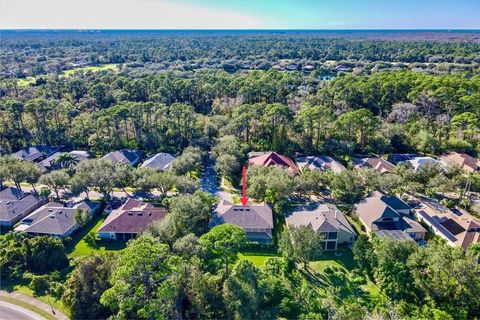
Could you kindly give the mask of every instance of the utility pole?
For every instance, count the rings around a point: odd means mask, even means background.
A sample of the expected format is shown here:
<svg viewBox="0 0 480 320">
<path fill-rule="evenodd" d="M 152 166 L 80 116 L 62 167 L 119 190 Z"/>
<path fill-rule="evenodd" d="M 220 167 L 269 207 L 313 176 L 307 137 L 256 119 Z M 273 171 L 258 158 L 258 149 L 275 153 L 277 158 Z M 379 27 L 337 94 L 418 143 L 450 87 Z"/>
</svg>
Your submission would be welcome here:
<svg viewBox="0 0 480 320">
<path fill-rule="evenodd" d="M 52 315 L 53 314 L 55 314 L 55 312 L 53 308 L 53 306 L 51 302 L 51 299 L 48 295 L 48 291 L 45 291 L 45 295 L 47 296 L 47 299 L 51 308 Z"/>
</svg>

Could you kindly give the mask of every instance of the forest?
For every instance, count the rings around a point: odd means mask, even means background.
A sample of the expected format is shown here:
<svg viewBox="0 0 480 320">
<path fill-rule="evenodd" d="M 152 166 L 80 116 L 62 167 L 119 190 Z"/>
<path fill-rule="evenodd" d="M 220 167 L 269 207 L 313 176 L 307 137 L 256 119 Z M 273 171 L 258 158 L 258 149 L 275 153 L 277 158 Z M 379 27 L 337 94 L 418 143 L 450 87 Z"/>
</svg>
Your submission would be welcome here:
<svg viewBox="0 0 480 320">
<path fill-rule="evenodd" d="M 356 202 L 377 189 L 387 194 L 421 194 L 436 198 L 447 207 L 461 206 L 479 215 L 480 173 L 465 174 L 457 167 L 430 166 L 417 172 L 407 165 L 398 165 L 392 173 L 382 174 L 370 169 L 353 170 L 352 159 L 363 155 L 385 157 L 402 152 L 435 157 L 452 151 L 480 156 L 480 43 L 473 41 L 434 39 L 374 39 L 371 35 L 354 37 L 322 36 L 314 33 L 228 34 L 120 32 L 77 35 L 73 32 L 4 33 L 0 53 L 0 189 L 7 184 L 26 189 L 30 187 L 42 197 L 64 202 L 67 196 L 98 192 L 105 207 L 119 190 L 137 190 L 158 195 L 151 201 L 168 209 L 168 218 L 149 226 L 144 235 L 128 242 L 121 250 L 98 250 L 94 233 L 88 233 L 83 240 L 94 252 L 83 256 L 72 256 L 73 240 L 39 236 L 31 237 L 12 232 L 0 235 L 0 270 L 4 286 L 27 286 L 34 296 L 43 296 L 46 292 L 74 319 L 474 319 L 480 317 L 480 245 L 472 245 L 466 252 L 432 236 L 424 247 L 410 241 L 369 238 L 362 230 L 351 248 L 343 248 L 341 258 L 318 247 L 322 239 L 308 227 L 286 232 L 284 213 L 301 198 L 326 197 L 354 220 L 351 211 Z M 211 208 L 218 200 L 201 188 L 199 176 L 211 162 L 219 179 L 239 188 L 241 170 L 250 151 L 275 151 L 293 158 L 299 155 L 330 155 L 349 168 L 339 174 L 307 170 L 297 177 L 278 167 L 249 167 L 247 195 L 258 201 L 268 203 L 273 208 L 276 231 L 272 247 L 252 248 L 242 228 L 226 224 L 210 228 Z M 169 152 L 177 157 L 168 173 L 117 165 L 94 159 L 73 165 L 57 162 L 55 170 L 44 174 L 34 163 L 7 156 L 23 148 L 37 145 L 62 146 L 63 150 L 87 150 L 96 158 L 123 148 L 141 151 L 143 159 L 158 152 Z M 259 250 L 262 264 L 241 257 L 249 250 Z M 296 71 L 272 67 L 297 64 Z M 322 265 L 329 258 L 337 263 Z M 346 72 L 335 69 L 345 64 Z"/>
</svg>

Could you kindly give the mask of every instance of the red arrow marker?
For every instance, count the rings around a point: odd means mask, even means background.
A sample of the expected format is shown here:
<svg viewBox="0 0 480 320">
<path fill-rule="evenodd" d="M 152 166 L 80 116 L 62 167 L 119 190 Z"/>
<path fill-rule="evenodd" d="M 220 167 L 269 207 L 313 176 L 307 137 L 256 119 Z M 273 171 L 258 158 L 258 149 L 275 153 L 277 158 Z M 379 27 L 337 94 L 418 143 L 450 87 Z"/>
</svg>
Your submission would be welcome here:
<svg viewBox="0 0 480 320">
<path fill-rule="evenodd" d="M 243 166 L 242 173 L 242 197 L 240 198 L 241 202 L 244 207 L 246 206 L 249 198 L 246 195 L 246 168 L 247 167 Z"/>
</svg>

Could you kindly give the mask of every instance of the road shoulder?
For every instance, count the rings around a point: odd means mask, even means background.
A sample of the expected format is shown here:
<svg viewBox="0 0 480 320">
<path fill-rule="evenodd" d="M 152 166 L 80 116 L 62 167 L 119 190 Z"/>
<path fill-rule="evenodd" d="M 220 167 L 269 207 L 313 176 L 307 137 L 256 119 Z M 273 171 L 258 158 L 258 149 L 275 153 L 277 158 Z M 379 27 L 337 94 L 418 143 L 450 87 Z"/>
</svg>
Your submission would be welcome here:
<svg viewBox="0 0 480 320">
<path fill-rule="evenodd" d="M 42 302 L 32 297 L 21 294 L 16 292 L 12 292 L 0 291 L 0 300 L 12 304 L 16 305 L 23 308 L 31 311 L 49 320 L 53 320 L 57 319 L 64 320 L 68 320 L 69 318 L 59 310 L 55 308 L 53 310 L 56 314 L 52 314 L 52 309 L 49 305 Z"/>
</svg>

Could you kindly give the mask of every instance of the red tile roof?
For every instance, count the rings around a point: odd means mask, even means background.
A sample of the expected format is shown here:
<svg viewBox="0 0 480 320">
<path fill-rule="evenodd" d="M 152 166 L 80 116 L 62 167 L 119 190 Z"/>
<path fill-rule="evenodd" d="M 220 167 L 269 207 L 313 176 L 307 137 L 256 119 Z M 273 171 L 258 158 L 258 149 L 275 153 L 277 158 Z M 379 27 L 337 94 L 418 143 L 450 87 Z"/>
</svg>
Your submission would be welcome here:
<svg viewBox="0 0 480 320">
<path fill-rule="evenodd" d="M 131 198 L 120 208 L 112 211 L 99 228 L 97 232 L 102 233 L 108 232 L 113 233 L 133 233 L 137 234 L 145 231 L 148 225 L 155 221 L 164 219 L 167 214 L 167 210 L 164 208 L 157 208 L 148 203 L 144 203 L 140 200 Z"/>
<path fill-rule="evenodd" d="M 299 174 L 299 170 L 293 161 L 287 157 L 279 154 L 275 152 L 272 152 L 256 157 L 249 159 L 249 163 L 254 165 L 273 166 L 278 166 L 288 168 L 291 172 L 295 174 Z"/>
</svg>

